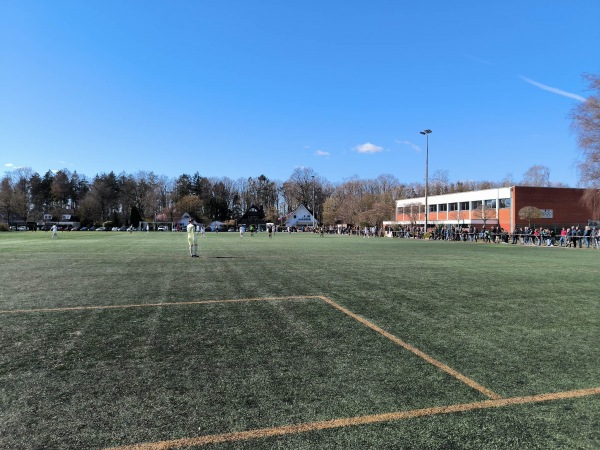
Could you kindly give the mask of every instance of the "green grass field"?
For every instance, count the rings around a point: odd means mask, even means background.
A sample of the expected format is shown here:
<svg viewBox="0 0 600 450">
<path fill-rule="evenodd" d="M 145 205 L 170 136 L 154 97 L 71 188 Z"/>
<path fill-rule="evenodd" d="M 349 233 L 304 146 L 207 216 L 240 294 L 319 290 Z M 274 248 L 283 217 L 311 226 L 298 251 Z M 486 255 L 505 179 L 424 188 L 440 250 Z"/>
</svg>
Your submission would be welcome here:
<svg viewBox="0 0 600 450">
<path fill-rule="evenodd" d="M 185 233 L 126 233 L 80 232 L 62 233 L 53 241 L 49 233 L 12 232 L 0 234 L 0 449 L 85 448 L 333 449 L 444 448 L 600 448 L 600 251 L 378 238 L 284 234 L 239 237 L 237 233 L 210 234 L 199 240 L 200 258 L 189 258 Z"/>
</svg>

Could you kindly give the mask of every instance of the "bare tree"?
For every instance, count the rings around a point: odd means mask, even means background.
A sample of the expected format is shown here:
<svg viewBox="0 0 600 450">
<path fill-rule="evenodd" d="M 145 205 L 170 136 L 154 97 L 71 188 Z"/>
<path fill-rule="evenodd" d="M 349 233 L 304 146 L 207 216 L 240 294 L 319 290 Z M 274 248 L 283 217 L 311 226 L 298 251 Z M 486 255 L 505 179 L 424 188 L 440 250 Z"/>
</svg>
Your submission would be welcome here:
<svg viewBox="0 0 600 450">
<path fill-rule="evenodd" d="M 348 196 L 343 199 L 341 204 L 338 210 L 338 217 L 341 222 L 350 225 L 358 225 L 360 222 L 360 215 L 361 211 L 360 204 L 360 198 L 353 196 Z"/>
<path fill-rule="evenodd" d="M 317 188 L 315 195 L 319 202 L 316 206 L 317 213 L 321 210 L 322 216 L 326 223 L 331 224 L 336 222 L 351 225 L 359 225 L 361 222 L 366 223 L 374 223 L 374 219 L 364 214 L 367 211 L 371 209 L 377 196 L 368 191 L 378 190 L 372 180 L 360 180 L 353 178 L 338 185 L 334 188 L 330 186 L 324 186 L 319 183 L 319 188 Z M 327 201 L 325 195 L 332 200 Z M 323 204 L 322 210 L 318 205 Z"/>
<path fill-rule="evenodd" d="M 571 128 L 577 135 L 578 145 L 584 157 L 578 167 L 581 184 L 587 189 L 583 200 L 592 211 L 595 217 L 600 217 L 600 75 L 587 74 L 583 76 L 589 83 L 588 89 L 593 93 L 583 102 L 574 107 L 571 113 Z"/>
<path fill-rule="evenodd" d="M 323 205 L 323 213 L 322 220 L 323 224 L 331 226 L 337 224 L 340 220 L 338 216 L 338 210 L 340 206 L 341 202 L 341 198 L 334 195 L 330 195 L 325 201 Z"/>
<path fill-rule="evenodd" d="M 139 172 L 135 177 L 137 181 L 137 190 L 135 198 L 135 205 L 144 220 L 153 220 L 155 214 L 161 211 L 164 206 L 161 201 L 165 196 L 164 194 L 166 190 L 167 180 L 165 177 L 157 175 L 152 172 Z"/>
<path fill-rule="evenodd" d="M 530 228 L 531 226 L 531 222 L 535 220 L 543 217 L 543 213 L 539 208 L 532 206 L 525 206 L 518 211 L 519 218 L 522 220 L 527 220 Z"/>
<path fill-rule="evenodd" d="M 400 182 L 398 180 L 394 175 L 388 174 L 383 174 L 378 176 L 375 180 L 377 186 L 378 186 L 379 190 L 378 194 L 384 194 L 389 192 L 393 194 L 394 196 L 398 194 L 398 187 L 400 186 Z"/>
<path fill-rule="evenodd" d="M 180 214 L 180 215 L 186 212 L 190 213 L 193 216 L 202 220 L 205 219 L 200 217 L 200 213 L 202 208 L 202 200 L 196 195 L 187 195 L 178 200 L 175 208 Z"/>
<path fill-rule="evenodd" d="M 313 169 L 305 167 L 295 169 L 289 179 L 285 182 L 283 188 L 286 199 L 291 211 L 301 204 L 303 204 L 312 209 L 313 188 L 317 188 L 318 180 L 317 175 Z"/>
<path fill-rule="evenodd" d="M 0 182 L 0 211 L 6 218 L 7 223 L 11 223 L 16 210 L 14 190 L 11 178 L 9 175 L 5 175 Z"/>
<path fill-rule="evenodd" d="M 483 226 L 485 227 L 488 220 L 496 218 L 496 210 L 485 203 L 479 203 L 472 211 L 472 217 L 483 220 Z"/>
<path fill-rule="evenodd" d="M 508 173 L 499 183 L 499 187 L 508 187 L 513 186 L 516 184 L 513 178 L 513 177 L 512 173 Z"/>
<path fill-rule="evenodd" d="M 383 228 L 383 222 L 393 217 L 394 211 L 394 204 L 390 202 L 378 200 L 380 198 L 376 198 L 370 209 L 366 212 L 368 215 L 371 224 L 375 225 L 379 228 Z"/>
<path fill-rule="evenodd" d="M 550 171 L 548 167 L 541 165 L 534 165 L 527 170 L 524 175 L 521 184 L 528 186 L 543 187 L 547 187 L 551 186 L 550 177 Z"/>
<path fill-rule="evenodd" d="M 448 193 L 450 188 L 450 183 L 449 179 L 448 170 L 436 170 L 430 178 L 429 185 L 429 195 L 442 195 Z"/>
<path fill-rule="evenodd" d="M 28 221 L 35 218 L 35 214 L 32 214 L 30 188 L 30 181 L 34 172 L 28 167 L 12 170 L 9 176 L 11 177 L 14 194 L 14 203 L 15 211 L 26 221 Z"/>
</svg>

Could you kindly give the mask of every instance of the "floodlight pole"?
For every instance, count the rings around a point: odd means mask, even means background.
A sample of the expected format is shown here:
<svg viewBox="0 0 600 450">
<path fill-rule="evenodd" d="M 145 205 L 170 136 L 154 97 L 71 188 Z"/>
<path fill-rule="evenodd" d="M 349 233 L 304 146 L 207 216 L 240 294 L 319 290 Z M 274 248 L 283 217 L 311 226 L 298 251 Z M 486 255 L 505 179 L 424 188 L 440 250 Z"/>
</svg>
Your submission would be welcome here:
<svg viewBox="0 0 600 450">
<path fill-rule="evenodd" d="M 419 133 L 426 136 L 426 151 L 425 174 L 425 212 L 424 221 L 425 225 L 424 230 L 424 234 L 427 233 L 428 225 L 428 136 L 433 130 L 427 129 Z"/>
<path fill-rule="evenodd" d="M 314 179 L 315 177 L 316 176 L 312 175 L 312 227 L 314 231 L 315 225 L 315 183 Z"/>
</svg>

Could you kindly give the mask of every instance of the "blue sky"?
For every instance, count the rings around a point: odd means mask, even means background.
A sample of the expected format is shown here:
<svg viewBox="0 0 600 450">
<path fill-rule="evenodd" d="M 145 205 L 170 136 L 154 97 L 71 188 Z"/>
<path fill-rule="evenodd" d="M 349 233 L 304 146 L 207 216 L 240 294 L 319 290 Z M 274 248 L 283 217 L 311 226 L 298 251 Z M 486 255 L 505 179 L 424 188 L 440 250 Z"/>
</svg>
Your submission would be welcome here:
<svg viewBox="0 0 600 450">
<path fill-rule="evenodd" d="M 198 171 L 202 176 L 238 179 L 264 175 L 273 180 L 286 180 L 296 167 L 308 167 L 331 182 L 390 174 L 407 183 L 424 181 L 425 139 L 419 132 L 429 127 L 429 173 L 447 169 L 450 180 L 501 180 L 510 175 L 517 182 L 533 164 L 549 166 L 551 181 L 577 186 L 576 160 L 579 156 L 574 135 L 570 130 L 569 111 L 587 95 L 583 73 L 600 73 L 600 0 L 506 0 L 501 2 L 475 1 L 273 1 L 56 1 L 0 0 L 0 167 L 7 171 L 28 165 L 38 173 L 65 168 L 92 177 L 97 173 L 150 171 L 171 177 Z"/>
</svg>

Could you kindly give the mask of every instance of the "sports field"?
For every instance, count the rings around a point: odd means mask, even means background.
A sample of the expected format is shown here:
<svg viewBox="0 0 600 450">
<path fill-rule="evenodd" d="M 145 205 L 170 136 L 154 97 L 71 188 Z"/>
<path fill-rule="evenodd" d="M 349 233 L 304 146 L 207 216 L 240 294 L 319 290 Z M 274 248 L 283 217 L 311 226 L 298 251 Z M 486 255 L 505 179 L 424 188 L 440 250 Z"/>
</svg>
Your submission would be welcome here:
<svg viewBox="0 0 600 450">
<path fill-rule="evenodd" d="M 185 233 L 65 232 L 53 241 L 49 232 L 0 232 L 0 449 L 74 448 L 343 449 L 433 448 L 600 449 L 600 251 L 504 245 L 302 234 L 265 234 L 209 233 L 198 241 L 200 258 L 189 258 Z"/>
</svg>

